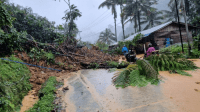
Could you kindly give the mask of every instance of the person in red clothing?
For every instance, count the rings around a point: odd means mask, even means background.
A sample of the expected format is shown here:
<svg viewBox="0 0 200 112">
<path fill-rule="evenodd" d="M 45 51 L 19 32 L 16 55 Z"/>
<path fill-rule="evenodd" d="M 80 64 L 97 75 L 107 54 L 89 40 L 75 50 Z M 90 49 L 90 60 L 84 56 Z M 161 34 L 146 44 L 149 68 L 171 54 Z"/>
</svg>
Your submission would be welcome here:
<svg viewBox="0 0 200 112">
<path fill-rule="evenodd" d="M 147 56 L 145 57 L 148 57 L 151 53 L 151 52 L 155 51 L 155 48 L 151 46 L 153 45 L 151 44 L 150 42 L 149 47 L 147 51 Z"/>
</svg>

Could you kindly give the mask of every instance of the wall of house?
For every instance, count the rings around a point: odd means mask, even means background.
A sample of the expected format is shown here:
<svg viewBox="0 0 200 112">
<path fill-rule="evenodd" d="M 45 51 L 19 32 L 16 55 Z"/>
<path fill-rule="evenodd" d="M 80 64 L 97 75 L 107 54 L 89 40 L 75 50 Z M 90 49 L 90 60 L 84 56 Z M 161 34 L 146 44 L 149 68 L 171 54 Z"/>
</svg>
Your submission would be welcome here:
<svg viewBox="0 0 200 112">
<path fill-rule="evenodd" d="M 182 42 L 181 41 L 180 37 L 179 28 L 177 24 L 172 24 L 170 25 L 169 25 L 164 28 L 159 30 L 154 33 L 154 40 L 157 44 L 160 47 L 158 48 L 162 48 L 166 46 L 164 44 L 165 38 L 168 38 L 173 39 L 173 44 L 178 43 Z M 181 28 L 182 36 L 182 40 L 183 42 L 187 42 L 187 34 L 185 28 L 185 26 L 182 26 Z M 189 31 L 189 35 L 190 35 L 189 41 L 193 41 L 192 39 L 192 35 L 191 31 Z"/>
</svg>

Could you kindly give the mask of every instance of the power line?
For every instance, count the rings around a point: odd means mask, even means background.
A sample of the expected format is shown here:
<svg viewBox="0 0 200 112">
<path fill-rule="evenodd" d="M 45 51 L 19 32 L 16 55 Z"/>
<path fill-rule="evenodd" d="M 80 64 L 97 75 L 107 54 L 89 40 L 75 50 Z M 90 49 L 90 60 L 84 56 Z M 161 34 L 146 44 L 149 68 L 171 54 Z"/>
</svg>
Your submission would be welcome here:
<svg viewBox="0 0 200 112">
<path fill-rule="evenodd" d="M 98 22 L 97 23 L 92 25 L 92 26 L 85 30 L 82 31 L 85 31 L 89 29 L 102 22 L 105 20 L 107 20 L 105 19 L 109 17 L 112 16 L 108 14 L 108 15 L 103 18 Z"/>
<path fill-rule="evenodd" d="M 84 28 L 83 29 L 83 30 L 92 24 L 97 20 L 109 10 L 106 10 L 105 12 L 96 19 L 86 27 Z"/>
<path fill-rule="evenodd" d="M 90 37 L 94 35 L 97 35 L 97 34 L 101 33 L 101 30 L 103 30 L 104 28 L 100 30 L 97 31 L 95 31 L 98 32 L 98 33 L 95 34 L 90 34 L 82 37 L 86 37 L 87 36 L 87 37 Z M 114 26 L 110 27 L 110 28 L 113 28 Z M 118 23 L 116 25 L 120 24 L 120 23 Z M 98 31 L 100 31 L 99 33 Z"/>
</svg>

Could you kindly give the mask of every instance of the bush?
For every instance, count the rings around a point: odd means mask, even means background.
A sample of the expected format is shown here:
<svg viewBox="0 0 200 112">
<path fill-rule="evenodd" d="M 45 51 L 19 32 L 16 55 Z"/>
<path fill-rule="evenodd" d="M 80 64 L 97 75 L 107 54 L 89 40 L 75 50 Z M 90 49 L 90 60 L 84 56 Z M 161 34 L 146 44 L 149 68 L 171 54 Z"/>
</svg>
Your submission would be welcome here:
<svg viewBox="0 0 200 112">
<path fill-rule="evenodd" d="M 101 49 L 99 50 L 108 50 L 109 45 L 105 43 L 101 42 L 97 42 L 96 45 L 97 46 Z"/>
<path fill-rule="evenodd" d="M 55 63 L 54 59 L 55 59 L 54 53 L 53 55 L 51 52 L 46 52 L 42 49 L 32 48 L 29 54 L 29 56 L 34 60 L 32 61 L 37 60 L 41 60 L 42 59 L 47 60 L 48 64 L 50 62 L 51 63 Z"/>
<path fill-rule="evenodd" d="M 49 78 L 42 86 L 41 91 L 40 89 L 39 94 L 40 100 L 35 104 L 34 105 L 32 108 L 27 111 L 28 112 L 50 112 L 54 109 L 55 105 L 54 106 L 53 102 L 55 98 L 55 95 L 54 94 L 56 90 L 56 84 L 58 84 L 57 80 L 56 82 L 56 77 L 49 77 Z"/>
<path fill-rule="evenodd" d="M 123 41 L 125 42 L 119 41 L 118 44 L 119 47 L 115 48 L 117 49 L 111 50 L 113 51 L 109 53 L 123 54 L 122 53 L 122 49 L 124 45 L 129 49 L 129 45 L 137 46 L 136 45 L 138 40 L 142 38 L 143 36 L 143 34 L 139 34 L 135 36 L 132 40 L 128 41 Z"/>
<path fill-rule="evenodd" d="M 26 66 L 26 65 L 21 64 L 0 59 L 0 97 L 0 112 L 13 112 L 16 110 L 20 109 L 20 105 L 22 100 L 31 88 L 31 85 L 29 81 L 30 76 L 30 72 Z M 19 59 L 14 57 L 14 56 L 10 56 L 12 57 L 6 58 L 15 61 L 23 62 Z"/>
</svg>

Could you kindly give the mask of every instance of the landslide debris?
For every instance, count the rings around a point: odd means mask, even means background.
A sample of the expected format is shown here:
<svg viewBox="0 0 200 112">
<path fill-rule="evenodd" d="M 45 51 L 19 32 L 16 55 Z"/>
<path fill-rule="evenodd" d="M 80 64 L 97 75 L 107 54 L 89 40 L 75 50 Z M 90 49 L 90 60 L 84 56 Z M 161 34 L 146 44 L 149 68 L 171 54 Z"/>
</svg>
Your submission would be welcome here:
<svg viewBox="0 0 200 112">
<path fill-rule="evenodd" d="M 60 55 L 55 55 L 55 63 L 47 63 L 47 61 L 43 59 L 39 60 L 32 60 L 26 52 L 21 52 L 15 51 L 15 56 L 19 58 L 25 62 L 26 63 L 32 64 L 45 67 L 57 69 L 62 70 L 61 72 L 51 70 L 47 69 L 29 66 L 27 65 L 32 75 L 30 79 L 28 80 L 30 81 L 32 85 L 32 89 L 36 91 L 36 92 L 35 96 L 41 88 L 41 85 L 51 76 L 53 76 L 60 77 L 64 75 L 68 75 L 71 72 L 77 71 L 81 69 L 85 69 L 89 67 L 91 63 L 96 63 L 102 66 L 106 66 L 105 63 L 107 61 L 117 61 L 119 60 L 119 56 L 114 56 L 104 53 L 99 50 L 98 51 L 98 47 L 94 47 L 91 49 L 86 48 L 88 47 L 84 47 L 80 48 L 76 48 L 75 50 L 72 49 L 67 52 L 63 52 L 66 54 Z M 65 50 L 64 50 L 62 51 L 67 51 Z"/>
</svg>

